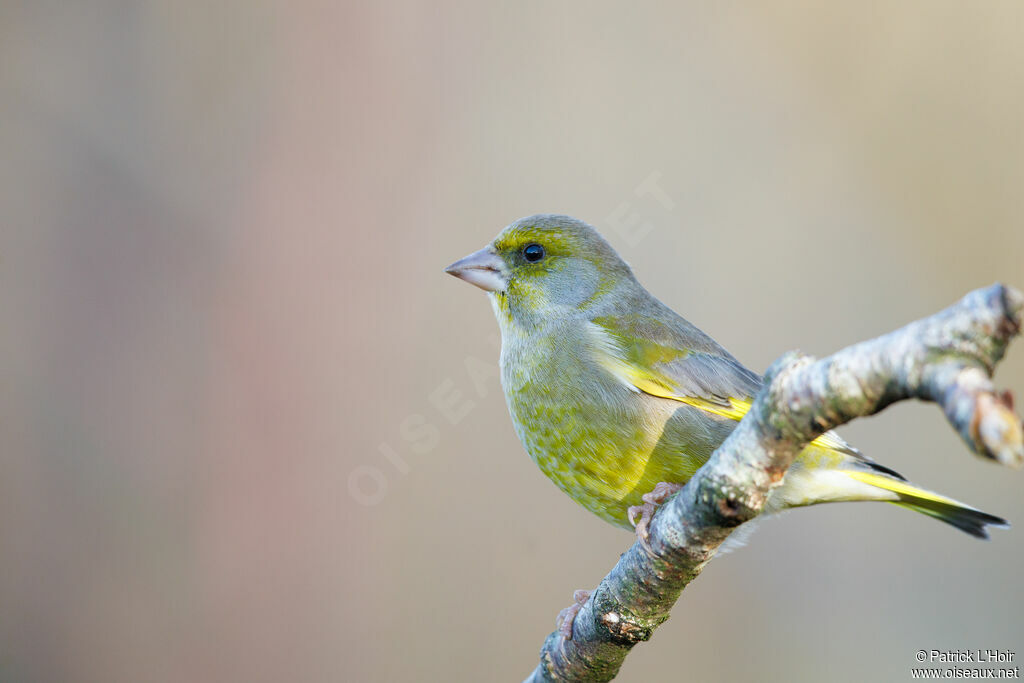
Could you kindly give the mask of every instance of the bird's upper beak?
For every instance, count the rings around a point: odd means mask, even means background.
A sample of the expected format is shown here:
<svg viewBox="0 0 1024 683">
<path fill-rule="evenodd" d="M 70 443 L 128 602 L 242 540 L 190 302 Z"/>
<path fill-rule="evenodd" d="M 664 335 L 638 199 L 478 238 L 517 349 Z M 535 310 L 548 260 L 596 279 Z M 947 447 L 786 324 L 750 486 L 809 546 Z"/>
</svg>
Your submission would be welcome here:
<svg viewBox="0 0 1024 683">
<path fill-rule="evenodd" d="M 446 268 L 446 272 L 486 291 L 491 292 L 504 291 L 507 285 L 507 280 L 503 271 L 503 261 L 491 247 L 486 247 L 453 263 Z"/>
</svg>

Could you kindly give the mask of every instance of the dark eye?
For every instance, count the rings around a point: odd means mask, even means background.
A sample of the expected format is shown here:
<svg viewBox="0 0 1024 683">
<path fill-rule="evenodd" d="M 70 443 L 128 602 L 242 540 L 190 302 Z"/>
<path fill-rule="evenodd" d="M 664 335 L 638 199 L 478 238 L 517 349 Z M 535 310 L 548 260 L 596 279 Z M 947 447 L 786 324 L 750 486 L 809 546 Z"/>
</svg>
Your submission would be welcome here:
<svg viewBox="0 0 1024 683">
<path fill-rule="evenodd" d="M 545 254 L 544 248 L 541 245 L 533 243 L 535 244 L 530 244 L 525 247 L 522 252 L 525 258 L 529 262 L 536 262 L 542 259 Z"/>
</svg>

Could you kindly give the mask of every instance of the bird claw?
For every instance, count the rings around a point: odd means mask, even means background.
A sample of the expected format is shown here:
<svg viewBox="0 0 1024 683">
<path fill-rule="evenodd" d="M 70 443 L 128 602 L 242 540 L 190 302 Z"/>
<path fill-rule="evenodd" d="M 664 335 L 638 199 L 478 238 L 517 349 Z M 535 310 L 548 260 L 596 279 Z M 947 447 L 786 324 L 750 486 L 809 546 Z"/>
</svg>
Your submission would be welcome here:
<svg viewBox="0 0 1024 683">
<path fill-rule="evenodd" d="M 574 604 L 561 610 L 556 619 L 556 627 L 566 640 L 572 640 L 574 619 L 582 607 L 590 597 L 591 592 L 586 590 L 575 590 L 573 596 Z"/>
<path fill-rule="evenodd" d="M 627 509 L 627 516 L 630 522 L 634 527 L 638 538 L 643 541 L 647 541 L 649 533 L 648 527 L 658 506 L 662 505 L 673 495 L 682 489 L 682 485 L 663 482 L 659 482 L 651 492 L 642 495 L 641 499 L 645 502 L 641 505 L 631 506 Z M 639 515 L 639 519 L 635 518 Z"/>
<path fill-rule="evenodd" d="M 627 515 L 630 523 L 635 529 L 636 535 L 642 540 L 646 540 L 648 534 L 647 529 L 649 522 L 657 506 L 649 503 L 644 503 L 643 505 L 631 506 L 627 509 Z M 639 514 L 639 519 L 636 518 Z"/>
</svg>

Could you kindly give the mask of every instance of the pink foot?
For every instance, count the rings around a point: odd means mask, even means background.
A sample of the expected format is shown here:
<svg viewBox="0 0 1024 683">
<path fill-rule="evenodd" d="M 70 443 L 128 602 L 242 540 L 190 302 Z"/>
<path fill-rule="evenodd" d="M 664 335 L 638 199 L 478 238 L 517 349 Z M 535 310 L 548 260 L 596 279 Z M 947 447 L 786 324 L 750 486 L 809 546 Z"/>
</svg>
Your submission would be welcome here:
<svg viewBox="0 0 1024 683">
<path fill-rule="evenodd" d="M 590 597 L 591 592 L 586 590 L 576 590 L 573 595 L 574 604 L 561 610 L 556 620 L 556 629 L 568 640 L 572 639 L 574 619 L 582 607 Z"/>
<path fill-rule="evenodd" d="M 641 540 L 646 541 L 648 537 L 648 526 L 657 507 L 667 501 L 670 497 L 684 487 L 679 484 L 659 482 L 652 491 L 642 496 L 643 504 L 636 506 L 630 506 L 627 511 L 627 515 L 630 522 L 635 528 L 636 534 Z M 639 515 L 639 519 L 635 518 Z"/>
</svg>

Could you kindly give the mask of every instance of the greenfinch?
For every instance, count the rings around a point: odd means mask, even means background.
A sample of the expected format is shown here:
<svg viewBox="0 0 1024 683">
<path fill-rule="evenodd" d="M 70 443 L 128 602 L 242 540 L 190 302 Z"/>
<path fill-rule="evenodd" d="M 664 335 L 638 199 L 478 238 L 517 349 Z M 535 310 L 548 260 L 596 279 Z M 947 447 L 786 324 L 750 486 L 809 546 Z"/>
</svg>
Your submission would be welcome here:
<svg viewBox="0 0 1024 683">
<path fill-rule="evenodd" d="M 543 214 L 523 218 L 506 227 L 488 246 L 450 265 L 445 271 L 486 291 L 500 326 L 502 342 L 500 361 L 502 385 L 515 429 L 526 451 L 548 478 L 577 503 L 611 523 L 629 529 L 638 510 L 647 518 L 654 506 L 692 477 L 736 426 L 761 387 L 763 378 L 745 367 L 714 340 L 648 293 L 616 251 L 590 225 L 568 216 Z M 867 458 L 831 431 L 816 439 L 796 459 L 781 483 L 768 497 L 766 512 L 835 501 L 885 501 L 934 517 L 977 537 L 988 538 L 986 526 L 1007 526 L 1003 519 L 915 486 L 894 471 Z"/>
</svg>

